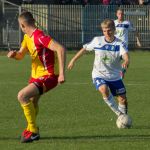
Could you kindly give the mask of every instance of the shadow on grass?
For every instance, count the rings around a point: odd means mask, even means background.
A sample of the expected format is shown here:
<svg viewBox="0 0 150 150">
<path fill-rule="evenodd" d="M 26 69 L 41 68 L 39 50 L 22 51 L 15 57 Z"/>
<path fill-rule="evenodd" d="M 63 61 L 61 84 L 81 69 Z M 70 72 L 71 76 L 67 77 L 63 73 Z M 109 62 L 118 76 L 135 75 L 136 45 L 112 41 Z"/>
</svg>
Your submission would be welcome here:
<svg viewBox="0 0 150 150">
<path fill-rule="evenodd" d="M 88 135 L 86 136 L 49 136 L 41 137 L 41 140 L 59 141 L 91 141 L 95 140 L 100 141 L 123 141 L 125 142 L 130 141 L 141 140 L 139 141 L 144 140 L 150 140 L 150 135 L 110 135 L 106 136 L 94 135 Z M 20 141 L 20 138 L 14 137 L 15 138 L 11 137 L 6 137 L 0 136 L 0 141 Z"/>
<path fill-rule="evenodd" d="M 68 140 L 72 141 L 76 140 L 77 141 L 81 141 L 79 140 L 84 141 L 94 140 L 105 141 L 130 141 L 141 140 L 139 141 L 144 140 L 150 140 L 150 135 L 110 135 L 106 136 L 108 135 L 104 136 L 96 135 L 92 136 L 94 135 L 88 136 L 89 135 L 85 136 L 55 136 L 49 137 L 51 136 L 47 137 L 41 137 L 42 140 L 51 140 L 66 141 L 64 140 L 68 141 Z"/>
<path fill-rule="evenodd" d="M 139 130 L 146 129 L 150 129 L 150 126 L 149 125 L 143 126 L 141 128 L 140 124 L 138 127 L 138 125 L 134 125 L 132 129 L 141 129 Z"/>
<path fill-rule="evenodd" d="M 45 140 L 58 141 L 90 141 L 94 140 L 101 141 L 127 141 L 125 142 L 129 141 L 133 141 L 138 140 L 136 141 L 146 140 L 150 140 L 150 135 L 146 134 L 138 134 L 140 135 L 136 134 L 136 135 L 132 133 L 133 134 L 127 135 L 123 135 L 123 131 L 122 133 L 114 135 L 88 135 L 72 136 L 41 136 L 41 140 Z M 0 141 L 8 141 L 6 140 L 15 141 L 20 141 L 20 138 L 22 137 L 12 137 L 5 135 L 6 136 L 0 135 Z M 134 126 L 134 129 L 149 129 L 149 127 L 145 127 L 141 128 L 140 126 Z M 124 130 L 126 130 L 125 128 Z"/>
<path fill-rule="evenodd" d="M 12 141 L 15 140 L 13 141 L 20 140 L 20 138 L 14 137 L 5 137 L 7 136 L 3 137 L 1 134 L 0 138 L 0 141 L 10 141 L 8 140 Z"/>
</svg>

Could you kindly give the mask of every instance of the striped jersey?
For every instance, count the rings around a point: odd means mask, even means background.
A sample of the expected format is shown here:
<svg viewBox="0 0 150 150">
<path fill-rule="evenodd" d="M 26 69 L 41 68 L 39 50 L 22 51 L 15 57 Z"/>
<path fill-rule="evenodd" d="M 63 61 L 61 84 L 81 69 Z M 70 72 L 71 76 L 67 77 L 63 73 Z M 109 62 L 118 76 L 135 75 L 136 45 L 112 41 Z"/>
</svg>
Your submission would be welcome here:
<svg viewBox="0 0 150 150">
<path fill-rule="evenodd" d="M 24 38 L 22 42 L 22 47 L 29 52 L 30 55 L 32 60 L 32 70 L 31 75 L 33 78 L 37 78 L 41 77 L 45 75 L 58 75 L 58 61 L 55 52 L 49 49 L 52 39 L 51 37 L 44 34 L 42 30 L 36 29 L 30 37 L 26 34 L 25 33 Z"/>
<path fill-rule="evenodd" d="M 124 42 L 126 42 L 127 46 L 128 44 L 128 32 L 131 31 L 136 31 L 136 30 L 133 26 L 130 21 L 124 21 L 120 23 L 121 22 L 117 22 L 119 21 L 117 20 L 114 21 L 116 29 L 116 33 L 115 36 L 120 39 Z"/>
<path fill-rule="evenodd" d="M 115 37 L 114 41 L 110 43 L 106 41 L 104 36 L 99 36 L 101 37 L 94 37 L 94 38 L 91 42 L 84 45 L 82 46 L 88 51 L 95 51 L 95 58 L 93 66 L 92 77 L 92 78 L 96 78 L 98 77 L 106 80 L 107 81 L 115 81 L 120 79 L 121 63 L 121 59 L 122 55 L 123 55 L 128 52 L 127 47 L 121 40 Z"/>
</svg>

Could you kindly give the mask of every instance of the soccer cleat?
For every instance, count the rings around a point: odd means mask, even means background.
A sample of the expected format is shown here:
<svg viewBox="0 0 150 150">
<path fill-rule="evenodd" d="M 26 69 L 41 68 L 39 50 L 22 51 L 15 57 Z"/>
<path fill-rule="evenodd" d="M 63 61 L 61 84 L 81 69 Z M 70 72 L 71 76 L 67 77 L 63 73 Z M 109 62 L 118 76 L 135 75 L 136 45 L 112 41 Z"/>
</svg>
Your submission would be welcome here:
<svg viewBox="0 0 150 150">
<path fill-rule="evenodd" d="M 39 140 L 40 138 L 40 137 L 39 133 L 35 133 L 28 131 L 28 133 L 27 131 L 25 135 L 21 137 L 21 143 L 25 143 L 32 142 L 36 140 Z"/>
<path fill-rule="evenodd" d="M 26 137 L 24 136 L 30 132 L 30 131 L 26 129 L 25 129 L 22 133 L 21 137 Z M 39 127 L 37 127 L 38 131 L 39 134 Z"/>
<path fill-rule="evenodd" d="M 26 129 L 22 132 L 21 137 L 21 142 L 24 138 L 30 131 L 29 131 Z"/>
<path fill-rule="evenodd" d="M 22 133 L 21 137 L 25 137 L 26 135 L 26 134 L 30 133 L 29 132 L 26 128 Z"/>
</svg>

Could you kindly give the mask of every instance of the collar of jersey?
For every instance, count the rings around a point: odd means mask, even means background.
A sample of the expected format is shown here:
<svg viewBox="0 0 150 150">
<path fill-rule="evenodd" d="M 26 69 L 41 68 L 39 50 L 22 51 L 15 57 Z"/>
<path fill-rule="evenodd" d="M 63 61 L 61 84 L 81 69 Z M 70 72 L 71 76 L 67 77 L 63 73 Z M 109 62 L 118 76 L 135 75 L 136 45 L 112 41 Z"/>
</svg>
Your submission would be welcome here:
<svg viewBox="0 0 150 150">
<path fill-rule="evenodd" d="M 113 43 L 116 39 L 115 35 L 114 37 L 114 40 L 112 42 L 108 42 L 104 37 L 104 39 L 106 43 Z"/>
<path fill-rule="evenodd" d="M 35 29 L 32 33 L 30 37 L 31 38 L 32 37 L 34 33 L 38 28 L 35 28 Z"/>
</svg>

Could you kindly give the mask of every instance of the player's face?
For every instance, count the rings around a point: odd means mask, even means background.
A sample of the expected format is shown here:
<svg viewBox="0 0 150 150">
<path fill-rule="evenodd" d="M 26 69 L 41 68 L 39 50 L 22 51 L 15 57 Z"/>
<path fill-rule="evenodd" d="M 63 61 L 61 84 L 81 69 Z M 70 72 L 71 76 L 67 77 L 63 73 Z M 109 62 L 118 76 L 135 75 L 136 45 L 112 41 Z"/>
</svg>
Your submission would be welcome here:
<svg viewBox="0 0 150 150">
<path fill-rule="evenodd" d="M 124 15 L 123 11 L 117 11 L 117 15 L 116 13 L 118 20 L 121 20 L 122 22 Z"/>
<path fill-rule="evenodd" d="M 143 4 L 144 2 L 144 0 L 139 0 L 139 4 Z"/>
<path fill-rule="evenodd" d="M 23 19 L 19 18 L 18 20 L 19 24 L 20 27 L 23 32 L 26 33 L 26 29 L 25 24 Z"/>
<path fill-rule="evenodd" d="M 107 41 L 108 38 L 108 40 L 114 37 L 114 32 L 111 28 L 103 27 L 102 30 L 104 35 Z"/>
</svg>

